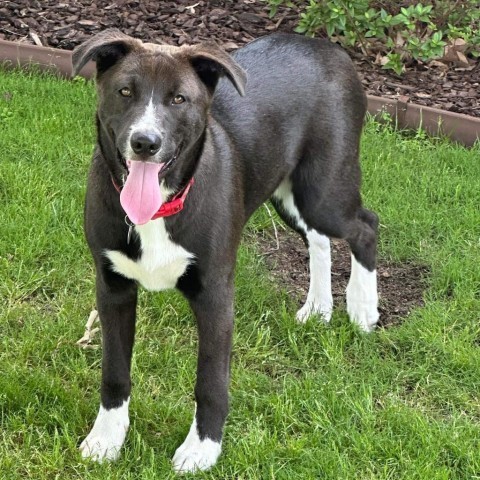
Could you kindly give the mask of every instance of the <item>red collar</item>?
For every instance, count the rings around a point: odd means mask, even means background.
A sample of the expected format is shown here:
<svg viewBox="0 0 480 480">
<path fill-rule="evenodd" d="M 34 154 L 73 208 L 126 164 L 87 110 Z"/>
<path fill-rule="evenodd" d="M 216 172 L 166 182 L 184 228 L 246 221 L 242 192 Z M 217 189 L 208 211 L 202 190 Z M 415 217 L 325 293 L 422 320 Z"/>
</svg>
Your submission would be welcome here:
<svg viewBox="0 0 480 480">
<path fill-rule="evenodd" d="M 151 220 L 157 219 L 161 217 L 166 217 L 171 216 L 180 212 L 184 207 L 184 203 L 185 199 L 191 188 L 194 183 L 194 178 L 192 177 L 185 187 L 173 197 L 171 201 L 163 203 L 157 212 L 153 216 Z M 117 184 L 112 175 L 112 181 L 113 185 L 119 194 L 121 192 L 121 188 Z"/>
</svg>

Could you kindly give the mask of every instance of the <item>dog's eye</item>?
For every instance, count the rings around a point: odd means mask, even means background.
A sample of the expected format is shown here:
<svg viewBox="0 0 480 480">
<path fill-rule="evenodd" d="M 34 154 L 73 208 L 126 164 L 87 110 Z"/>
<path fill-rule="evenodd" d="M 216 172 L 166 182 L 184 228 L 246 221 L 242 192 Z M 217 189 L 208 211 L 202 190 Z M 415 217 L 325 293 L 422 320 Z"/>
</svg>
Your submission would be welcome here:
<svg viewBox="0 0 480 480">
<path fill-rule="evenodd" d="M 182 95 L 176 95 L 174 98 L 172 103 L 177 105 L 185 102 L 185 97 Z"/>
<path fill-rule="evenodd" d="M 124 97 L 131 97 L 132 95 L 132 93 L 130 89 L 131 88 L 125 87 L 118 92 Z"/>
</svg>

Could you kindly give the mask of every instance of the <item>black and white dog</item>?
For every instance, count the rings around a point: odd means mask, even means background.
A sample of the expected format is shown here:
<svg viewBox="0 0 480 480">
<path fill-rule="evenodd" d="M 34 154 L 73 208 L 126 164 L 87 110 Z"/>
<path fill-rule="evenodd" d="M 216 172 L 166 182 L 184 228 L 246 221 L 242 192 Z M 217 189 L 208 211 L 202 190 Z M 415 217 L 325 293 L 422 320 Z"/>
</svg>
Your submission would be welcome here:
<svg viewBox="0 0 480 480">
<path fill-rule="evenodd" d="M 303 236 L 309 248 L 311 284 L 305 304 L 296 315 L 301 323 L 314 313 L 329 321 L 332 313 L 329 236 L 346 239 L 352 250 L 352 271 L 346 294 L 349 318 L 365 331 L 373 330 L 378 320 L 376 278 L 377 215 L 362 207 L 360 192 L 359 144 L 366 104 L 361 84 L 347 55 L 331 42 L 278 33 L 255 41 L 230 56 L 213 44 L 177 47 L 144 43 L 111 29 L 90 38 L 73 52 L 75 74 L 90 60 L 96 61 L 98 96 L 97 124 L 98 138 L 88 181 L 85 216 L 86 236 L 96 264 L 97 306 L 102 324 L 103 350 L 101 405 L 95 424 L 80 448 L 84 457 L 100 460 L 117 458 L 129 425 L 128 408 L 131 388 L 130 367 L 134 337 L 138 283 L 149 290 L 179 289 L 189 301 L 198 325 L 199 339 L 197 378 L 195 389 L 196 409 L 189 434 L 172 459 L 176 472 L 204 470 L 215 464 L 221 452 L 222 432 L 228 409 L 229 368 L 233 326 L 234 272 L 237 250 L 245 222 L 262 203 L 270 199 L 282 218 Z"/>
</svg>

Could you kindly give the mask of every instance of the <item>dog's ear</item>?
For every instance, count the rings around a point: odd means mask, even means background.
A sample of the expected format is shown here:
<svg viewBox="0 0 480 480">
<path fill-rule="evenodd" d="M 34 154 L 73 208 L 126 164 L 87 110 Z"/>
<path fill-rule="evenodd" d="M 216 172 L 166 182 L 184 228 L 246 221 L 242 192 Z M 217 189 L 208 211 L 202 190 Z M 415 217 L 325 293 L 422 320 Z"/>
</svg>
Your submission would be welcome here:
<svg viewBox="0 0 480 480">
<path fill-rule="evenodd" d="M 242 97 L 245 93 L 245 88 L 247 80 L 246 72 L 233 59 L 233 58 L 214 43 L 207 43 L 192 47 L 190 55 L 190 61 L 197 74 L 211 92 L 213 92 L 220 77 L 224 74 L 232 83 L 238 92 Z"/>
<path fill-rule="evenodd" d="M 97 74 L 101 74 L 116 63 L 133 49 L 138 41 L 124 34 L 117 29 L 108 29 L 92 37 L 74 49 L 72 57 L 73 71 L 73 76 L 77 75 L 86 63 L 90 60 L 96 61 Z"/>
</svg>

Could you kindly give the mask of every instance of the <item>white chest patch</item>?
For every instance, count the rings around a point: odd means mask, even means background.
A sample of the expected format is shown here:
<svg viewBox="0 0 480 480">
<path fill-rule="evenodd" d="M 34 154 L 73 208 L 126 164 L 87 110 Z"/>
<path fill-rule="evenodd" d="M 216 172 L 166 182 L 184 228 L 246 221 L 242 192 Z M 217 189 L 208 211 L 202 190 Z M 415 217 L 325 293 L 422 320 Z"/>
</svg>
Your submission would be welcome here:
<svg viewBox="0 0 480 480">
<path fill-rule="evenodd" d="M 114 271 L 130 279 L 135 280 L 148 290 L 156 291 L 174 288 L 178 280 L 184 273 L 188 265 L 192 262 L 194 255 L 170 239 L 165 227 L 165 221 L 161 218 L 136 227 L 135 230 L 140 239 L 141 247 L 141 257 L 137 260 L 133 260 L 120 251 L 108 250 L 104 253 L 112 263 Z"/>
</svg>

